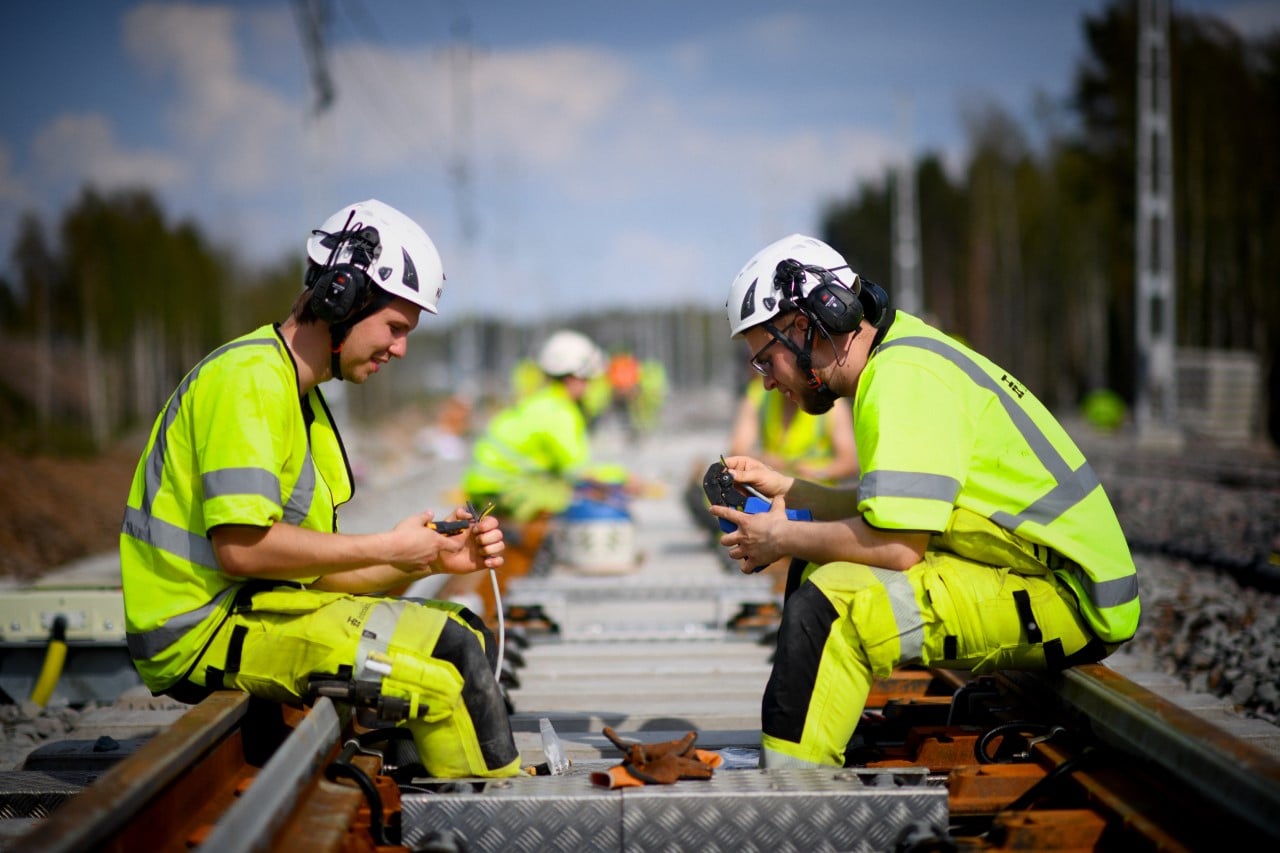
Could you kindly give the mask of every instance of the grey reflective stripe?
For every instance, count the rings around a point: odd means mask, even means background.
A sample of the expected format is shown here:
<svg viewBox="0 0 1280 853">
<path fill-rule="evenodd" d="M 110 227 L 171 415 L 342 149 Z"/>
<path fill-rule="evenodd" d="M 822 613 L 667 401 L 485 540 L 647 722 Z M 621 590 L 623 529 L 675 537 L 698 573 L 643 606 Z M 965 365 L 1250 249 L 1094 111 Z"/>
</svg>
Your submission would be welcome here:
<svg viewBox="0 0 1280 853">
<path fill-rule="evenodd" d="M 858 487 L 858 502 L 881 497 L 900 497 L 929 499 L 952 503 L 959 492 L 961 484 L 956 479 L 942 475 L 914 472 L 878 470 L 869 473 L 860 480 Z"/>
<path fill-rule="evenodd" d="M 190 629 L 200 624 L 219 608 L 222 601 L 239 590 L 239 585 L 232 585 L 220 591 L 208 604 L 196 609 L 170 618 L 163 626 L 144 633 L 128 633 L 126 637 L 127 644 L 131 657 L 136 660 L 149 660 L 177 642 L 188 633 Z"/>
<path fill-rule="evenodd" d="M 876 567 L 868 567 L 885 588 L 889 598 L 899 637 L 901 658 L 903 662 L 916 662 L 923 658 L 924 629 L 924 621 L 912 586 L 905 573 Z"/>
<path fill-rule="evenodd" d="M 186 393 L 204 367 L 228 351 L 244 346 L 266 345 L 274 347 L 279 344 L 278 338 L 272 337 L 234 341 L 226 344 L 212 352 L 186 375 L 170 398 L 165 410 L 162 422 L 145 464 L 145 486 L 140 508 L 145 513 L 150 514 L 151 503 L 161 487 L 168 432 L 177 416 Z"/>
<path fill-rule="evenodd" d="M 211 543 L 205 537 L 153 516 L 151 512 L 152 503 L 162 484 L 168 433 L 177 417 L 186 394 L 204 367 L 228 351 L 245 346 L 278 346 L 280 342 L 274 337 L 232 341 L 213 351 L 184 377 L 168 401 L 155 440 L 143 464 L 144 488 L 139 507 L 127 507 L 122 525 L 122 532 L 135 538 L 147 545 L 170 553 L 203 567 L 215 570 L 219 568 Z M 239 586 L 231 586 L 221 591 L 208 603 L 199 608 L 170 618 L 163 626 L 141 634 L 129 633 L 126 638 L 131 657 L 138 660 L 149 660 L 180 640 L 189 630 L 199 624 L 217 609 L 222 601 Z"/>
<path fill-rule="evenodd" d="M 469 473 L 473 476 L 479 476 L 500 483 L 510 483 L 539 472 L 539 469 L 526 457 L 504 443 L 489 435 L 479 438 L 473 457 L 474 461 Z M 495 468 L 480 459 L 483 455 L 482 448 L 492 448 L 511 468 Z"/>
<path fill-rule="evenodd" d="M 169 553 L 202 567 L 213 570 L 219 569 L 212 543 L 206 538 L 132 507 L 126 507 L 122 531 L 149 546 Z"/>
<path fill-rule="evenodd" d="M 206 498 L 224 497 L 230 495 L 247 495 L 262 496 L 278 503 L 280 499 L 280 486 L 279 479 L 273 472 L 260 468 L 237 467 L 221 469 L 207 472 L 202 475 L 202 487 Z"/>
<path fill-rule="evenodd" d="M 1010 530 L 1015 530 L 1023 522 L 1030 521 L 1047 526 L 1088 496 L 1100 483 L 1091 467 L 1086 463 L 1073 472 L 1069 480 L 1060 482 L 1052 489 L 1021 512 L 1016 514 L 999 511 L 992 514 L 991 520 L 997 524 Z"/>
<path fill-rule="evenodd" d="M 830 765 L 798 758 L 769 748 L 765 747 L 761 749 L 760 760 L 760 767 L 767 769 L 797 769 L 820 768 L 829 771 L 833 769 Z"/>
<path fill-rule="evenodd" d="M 368 657 L 371 652 L 385 653 L 403 610 L 407 602 L 395 602 L 381 599 L 372 606 L 362 628 L 361 638 L 358 643 L 355 660 L 355 680 L 380 683 L 384 675 L 367 667 Z"/>
<path fill-rule="evenodd" d="M 303 459 L 300 473 L 283 511 L 283 520 L 287 523 L 300 526 L 308 515 L 314 495 L 316 484 L 316 476 L 308 440 L 308 447 Z"/>
<path fill-rule="evenodd" d="M 1025 520 L 1048 525 L 1082 500 L 1098 486 L 1099 481 L 1087 462 L 1073 470 L 1043 432 L 1015 401 L 1006 388 L 971 359 L 952 346 L 942 341 L 922 336 L 912 336 L 885 342 L 878 349 L 883 350 L 898 346 L 909 346 L 929 351 L 953 363 L 977 385 L 993 393 L 1020 434 L 1040 463 L 1059 484 L 1018 514 L 998 513 L 992 516 L 992 520 L 1009 530 L 1016 530 Z"/>
<path fill-rule="evenodd" d="M 1093 580 L 1078 564 L 1072 563 L 1063 569 L 1070 573 L 1079 583 L 1092 603 L 1099 608 L 1116 607 L 1132 602 L 1138 598 L 1139 591 L 1136 573 L 1105 581 Z"/>
</svg>

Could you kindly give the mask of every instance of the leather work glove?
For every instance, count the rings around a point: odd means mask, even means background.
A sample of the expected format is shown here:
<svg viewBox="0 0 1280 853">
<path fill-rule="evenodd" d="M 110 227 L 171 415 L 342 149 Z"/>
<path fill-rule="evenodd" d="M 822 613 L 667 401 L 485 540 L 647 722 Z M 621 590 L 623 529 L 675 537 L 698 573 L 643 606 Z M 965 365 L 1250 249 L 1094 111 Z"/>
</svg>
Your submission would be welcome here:
<svg viewBox="0 0 1280 853">
<path fill-rule="evenodd" d="M 652 784 L 672 784 L 681 779 L 710 779 L 714 769 L 723 763 L 722 757 L 716 753 L 695 748 L 696 733 L 691 731 L 680 739 L 652 744 L 627 742 L 621 739 L 611 727 L 605 726 L 602 733 L 624 754 L 622 763 L 606 772 L 596 772 L 591 775 L 592 783 L 609 788 L 614 788 Z"/>
</svg>

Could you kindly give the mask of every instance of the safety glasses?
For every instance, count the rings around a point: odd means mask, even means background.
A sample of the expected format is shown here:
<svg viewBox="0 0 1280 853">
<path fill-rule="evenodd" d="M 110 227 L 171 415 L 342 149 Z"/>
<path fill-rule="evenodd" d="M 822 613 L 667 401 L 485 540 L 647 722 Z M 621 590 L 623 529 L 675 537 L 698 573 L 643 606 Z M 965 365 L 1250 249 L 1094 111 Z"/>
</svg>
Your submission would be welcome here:
<svg viewBox="0 0 1280 853">
<path fill-rule="evenodd" d="M 781 331 L 770 323 L 765 323 L 765 328 L 773 338 L 750 357 L 750 366 L 762 376 L 767 376 L 771 367 L 771 359 L 765 362 L 762 356 L 776 343 L 781 342 L 796 356 L 802 355 L 802 351 L 789 339 L 789 332 L 795 325 L 794 321 Z"/>
</svg>

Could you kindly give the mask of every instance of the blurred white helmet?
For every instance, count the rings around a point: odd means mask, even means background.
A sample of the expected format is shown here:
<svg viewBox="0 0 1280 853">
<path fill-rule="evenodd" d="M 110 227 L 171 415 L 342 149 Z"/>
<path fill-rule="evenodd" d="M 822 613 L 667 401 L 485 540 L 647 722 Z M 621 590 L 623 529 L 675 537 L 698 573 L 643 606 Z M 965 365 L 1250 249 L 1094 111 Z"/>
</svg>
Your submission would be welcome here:
<svg viewBox="0 0 1280 853">
<path fill-rule="evenodd" d="M 597 345 L 584 335 L 571 330 L 559 330 L 551 335 L 542 346 L 537 359 L 538 366 L 548 375 L 554 377 L 574 376 L 583 379 L 589 379 L 601 373 L 604 367 L 604 357 Z"/>
<path fill-rule="evenodd" d="M 403 298 L 435 315 L 445 280 L 441 259 L 435 245 L 422 228 L 400 211 L 378 200 L 371 199 L 346 206 L 333 214 L 312 234 L 307 244 L 307 253 L 310 260 L 318 265 L 333 264 L 353 264 L 364 269 L 371 283 L 393 295 Z M 343 239 L 371 228 L 377 238 L 366 241 Z M 341 246 L 335 256 L 333 252 L 335 246 Z M 371 250 L 363 251 L 372 243 Z"/>
<path fill-rule="evenodd" d="M 859 280 L 844 258 L 829 245 L 817 239 L 799 234 L 793 234 L 767 246 L 751 258 L 733 280 L 726 303 L 726 312 L 731 330 L 731 338 L 737 337 L 750 328 L 773 318 L 783 310 L 780 301 L 783 295 L 775 288 L 774 275 L 780 262 L 788 259 L 798 261 L 801 265 L 822 267 L 855 293 L 859 292 Z M 802 290 L 804 296 L 821 283 L 817 276 L 806 272 Z"/>
</svg>

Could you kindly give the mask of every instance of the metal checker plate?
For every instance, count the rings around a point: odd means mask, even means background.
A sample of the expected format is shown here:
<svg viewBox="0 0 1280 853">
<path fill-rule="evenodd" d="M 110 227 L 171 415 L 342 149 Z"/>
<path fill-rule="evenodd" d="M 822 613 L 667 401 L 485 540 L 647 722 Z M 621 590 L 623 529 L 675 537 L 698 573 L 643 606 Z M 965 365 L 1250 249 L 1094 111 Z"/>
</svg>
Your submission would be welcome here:
<svg viewBox="0 0 1280 853">
<path fill-rule="evenodd" d="M 437 831 L 452 830 L 470 851 L 694 850 L 705 851 L 891 851 L 906 828 L 924 825 L 945 828 L 948 818 L 947 790 L 918 773 L 862 770 L 791 769 L 719 771 L 711 780 L 613 790 L 592 786 L 586 773 L 557 777 L 524 777 L 487 783 L 482 794 L 405 794 L 402 801 L 404 843 L 415 845 Z"/>
</svg>

